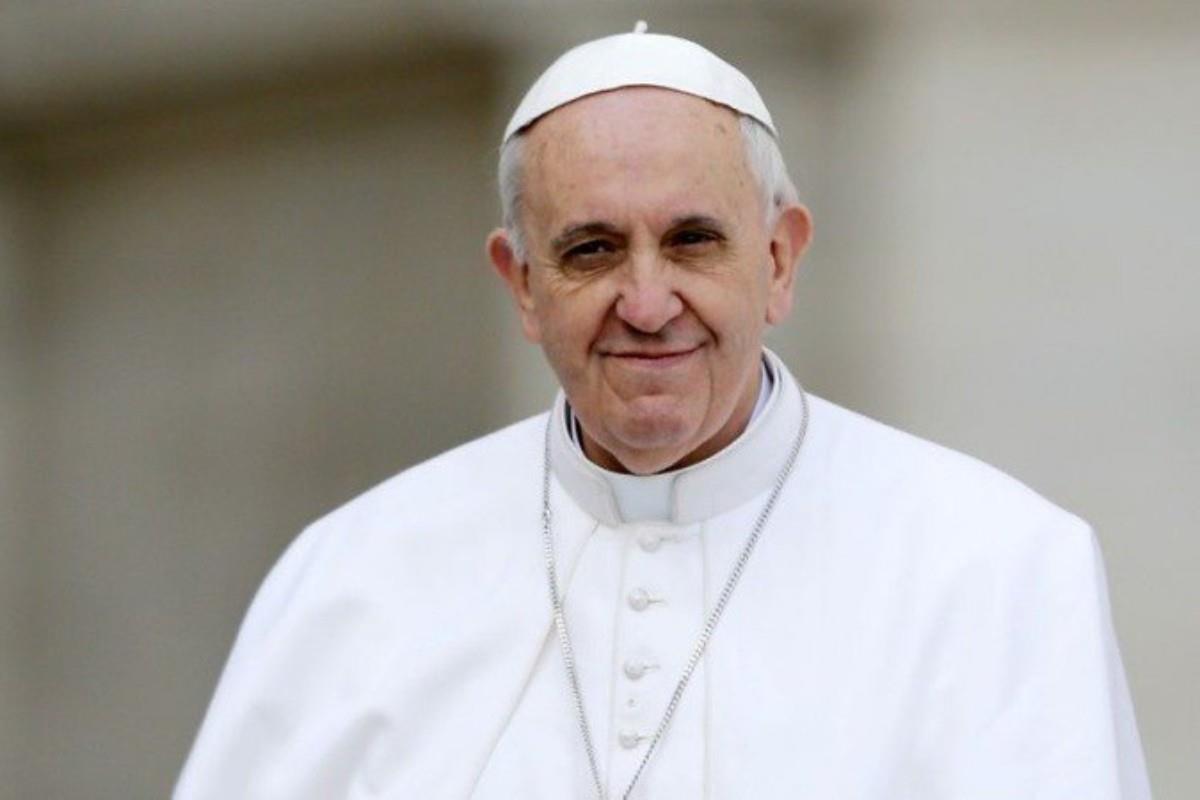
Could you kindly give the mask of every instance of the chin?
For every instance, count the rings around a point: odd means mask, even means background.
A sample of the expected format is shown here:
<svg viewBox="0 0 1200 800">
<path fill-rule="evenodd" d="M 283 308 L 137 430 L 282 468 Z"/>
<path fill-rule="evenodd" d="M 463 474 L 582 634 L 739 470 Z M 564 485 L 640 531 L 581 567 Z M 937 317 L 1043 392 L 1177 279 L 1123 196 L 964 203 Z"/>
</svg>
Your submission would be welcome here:
<svg viewBox="0 0 1200 800">
<path fill-rule="evenodd" d="M 665 470 L 686 457 L 690 452 L 699 446 L 696 434 L 696 426 L 688 420 L 677 417 L 654 416 L 626 420 L 615 433 L 618 441 L 619 459 L 627 469 L 638 474 L 651 474 Z"/>
</svg>

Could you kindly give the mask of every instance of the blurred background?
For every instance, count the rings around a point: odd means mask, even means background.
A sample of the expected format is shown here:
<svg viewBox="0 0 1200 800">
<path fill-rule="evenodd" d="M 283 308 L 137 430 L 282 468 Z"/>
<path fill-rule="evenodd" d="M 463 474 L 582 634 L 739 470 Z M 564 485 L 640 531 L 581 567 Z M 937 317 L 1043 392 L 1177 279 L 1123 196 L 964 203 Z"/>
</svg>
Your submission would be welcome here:
<svg viewBox="0 0 1200 800">
<path fill-rule="evenodd" d="M 498 217 L 492 169 L 503 123 L 533 77 L 566 46 L 650 20 L 651 30 L 695 37 L 751 75 L 774 112 L 793 173 L 818 222 L 793 319 L 772 334 L 774 346 L 812 392 L 994 463 L 1094 523 L 1106 554 L 1115 617 L 1157 798 L 1200 797 L 1200 376 L 1200 8 L 1194 2 L 873 2 L 869 0 L 617 3 L 437 3 L 293 0 L 0 0 L 0 798 L 165 798 L 194 736 L 245 607 L 270 564 L 304 524 L 405 466 L 547 406 L 554 386 L 538 352 L 525 345 L 481 246 Z"/>
</svg>

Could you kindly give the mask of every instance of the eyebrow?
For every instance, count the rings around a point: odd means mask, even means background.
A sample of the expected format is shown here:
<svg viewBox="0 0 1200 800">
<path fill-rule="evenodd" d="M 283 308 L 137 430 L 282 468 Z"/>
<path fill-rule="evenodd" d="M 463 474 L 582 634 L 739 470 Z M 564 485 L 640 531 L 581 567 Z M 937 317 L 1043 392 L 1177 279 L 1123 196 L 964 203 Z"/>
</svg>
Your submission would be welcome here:
<svg viewBox="0 0 1200 800">
<path fill-rule="evenodd" d="M 599 235 L 623 238 L 621 231 L 615 226 L 609 223 L 600 221 L 592 221 L 568 226 L 550 241 L 552 250 L 560 250 L 577 240 L 589 236 Z M 722 234 L 725 229 L 724 224 L 717 218 L 702 214 L 688 214 L 674 218 L 668 228 L 668 232 L 691 227 L 699 227 L 710 228 Z"/>
<path fill-rule="evenodd" d="M 711 216 L 700 214 L 692 214 L 678 217 L 673 220 L 668 230 L 670 232 L 676 231 L 683 228 L 696 227 L 710 228 L 718 232 L 724 232 L 725 228 L 724 224 L 718 219 Z"/>
<path fill-rule="evenodd" d="M 568 226 L 558 235 L 551 240 L 551 249 L 560 250 L 572 242 L 582 237 L 594 235 L 603 235 L 617 237 L 622 235 L 615 226 L 605 222 L 593 221 Z"/>
</svg>

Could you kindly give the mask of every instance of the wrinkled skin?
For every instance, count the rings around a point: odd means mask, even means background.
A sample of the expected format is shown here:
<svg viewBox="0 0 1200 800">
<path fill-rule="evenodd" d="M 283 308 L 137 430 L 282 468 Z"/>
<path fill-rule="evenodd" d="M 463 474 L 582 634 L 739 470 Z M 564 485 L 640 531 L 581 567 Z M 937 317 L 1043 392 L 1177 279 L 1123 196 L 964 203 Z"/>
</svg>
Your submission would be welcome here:
<svg viewBox="0 0 1200 800">
<path fill-rule="evenodd" d="M 735 113 L 696 96 L 639 86 L 584 97 L 546 115 L 525 134 L 522 221 L 528 258 L 518 261 L 502 228 L 488 239 L 488 256 L 514 296 L 526 338 L 542 346 L 581 424 L 587 457 L 609 470 L 649 474 L 697 462 L 722 449 L 745 428 L 759 391 L 762 338 L 766 326 L 780 321 L 790 312 L 796 263 L 810 239 L 810 217 L 802 206 L 787 207 L 769 230 L 761 193 L 749 168 Z"/>
</svg>

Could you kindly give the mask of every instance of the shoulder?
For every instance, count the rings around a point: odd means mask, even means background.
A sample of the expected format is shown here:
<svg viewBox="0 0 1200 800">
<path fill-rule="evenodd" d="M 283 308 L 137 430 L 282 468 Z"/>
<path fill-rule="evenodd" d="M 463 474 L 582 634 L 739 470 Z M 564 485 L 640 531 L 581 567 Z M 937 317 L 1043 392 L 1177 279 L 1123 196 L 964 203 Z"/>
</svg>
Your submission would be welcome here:
<svg viewBox="0 0 1200 800">
<path fill-rule="evenodd" d="M 1053 503 L 1019 480 L 978 459 L 902 431 L 822 399 L 810 396 L 812 419 L 805 468 L 823 476 L 821 489 L 844 508 L 859 509 L 875 518 L 877 528 L 939 547 L 980 551 L 996 557 L 1059 544 L 1091 550 L 1092 530 L 1083 520 Z"/>
<path fill-rule="evenodd" d="M 543 413 L 465 443 L 405 470 L 342 505 L 315 522 L 314 527 L 324 529 L 370 526 L 380 520 L 409 522 L 476 513 L 482 508 L 508 502 L 518 489 L 525 493 L 538 486 L 543 457 L 543 437 L 547 414 Z"/>
<path fill-rule="evenodd" d="M 956 626 L 966 641 L 983 634 L 971 631 L 978 627 L 1002 638 L 995 646 L 1008 648 L 1002 637 L 1026 622 L 996 623 L 1000 620 L 1040 619 L 1043 627 L 1053 619 L 1066 628 L 1107 614 L 1103 560 L 1095 534 L 1084 520 L 1061 508 L 1015 478 L 972 457 L 900 431 L 816 398 L 811 398 L 811 438 L 799 478 L 809 478 L 816 487 L 805 505 L 811 508 L 807 529 L 826 570 L 836 576 L 850 604 L 872 596 L 901 616 L 880 607 L 878 617 L 902 624 Z"/>
<path fill-rule="evenodd" d="M 499 582 L 527 556 L 536 565 L 536 538 L 528 533 L 537 529 L 540 510 L 540 472 L 542 468 L 542 439 L 546 417 L 543 413 L 459 446 L 401 472 L 337 508 L 307 526 L 281 556 L 259 590 L 243 624 L 238 640 L 254 640 L 300 609 L 352 603 L 365 612 L 373 609 L 395 614 L 397 607 L 418 603 L 423 593 L 444 591 L 462 597 L 472 595 L 475 588 L 458 584 Z"/>
<path fill-rule="evenodd" d="M 318 750 L 336 752 L 344 733 L 377 716 L 380 691 L 387 693 L 389 708 L 429 707 L 430 697 L 462 718 L 504 699 L 494 693 L 480 696 L 490 674 L 517 671 L 540 642 L 549 620 L 535 612 L 544 606 L 544 584 L 540 583 L 539 482 L 544 416 L 532 418 L 461 446 L 400 473 L 314 522 L 295 540 L 272 569 L 251 603 L 180 785 L 179 796 L 229 796 L 245 786 L 302 782 L 293 768 Z M 447 673 L 462 679 L 456 692 L 428 694 Z M 477 690 L 469 703 L 460 699 L 473 685 Z M 479 718 L 499 718 L 494 708 Z"/>
</svg>

